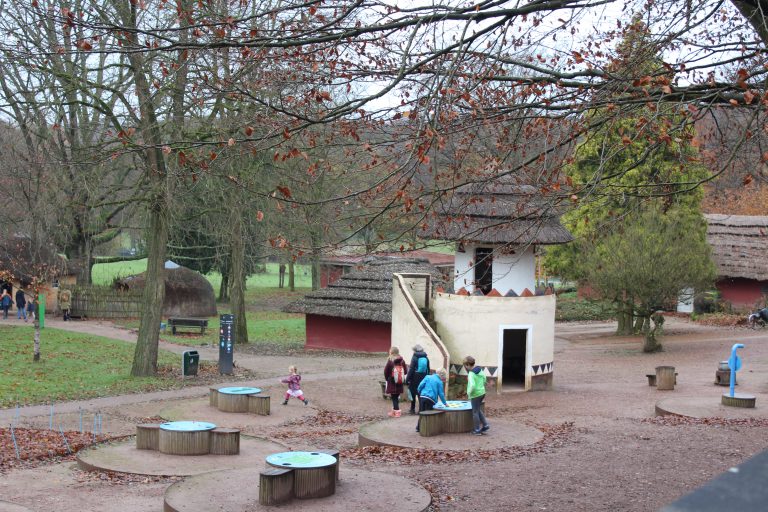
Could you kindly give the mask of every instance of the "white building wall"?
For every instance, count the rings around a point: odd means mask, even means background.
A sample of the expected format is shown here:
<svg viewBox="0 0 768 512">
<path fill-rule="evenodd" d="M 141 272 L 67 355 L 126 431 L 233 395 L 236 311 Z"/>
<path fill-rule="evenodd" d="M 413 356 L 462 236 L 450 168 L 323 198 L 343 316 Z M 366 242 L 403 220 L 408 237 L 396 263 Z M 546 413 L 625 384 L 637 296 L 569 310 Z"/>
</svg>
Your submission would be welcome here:
<svg viewBox="0 0 768 512">
<path fill-rule="evenodd" d="M 518 295 L 526 288 L 533 292 L 535 288 L 535 272 L 536 266 L 534 249 L 531 245 L 523 249 L 521 249 L 514 254 L 502 254 L 498 252 L 494 252 L 493 269 L 493 287 L 503 295 L 512 288 Z M 487 244 L 464 244 L 465 252 L 457 252 L 455 256 L 454 271 L 454 291 L 464 288 L 471 293 L 476 289 L 472 283 L 474 279 L 474 271 L 473 267 L 476 247 L 485 247 L 496 249 L 500 247 Z"/>
</svg>

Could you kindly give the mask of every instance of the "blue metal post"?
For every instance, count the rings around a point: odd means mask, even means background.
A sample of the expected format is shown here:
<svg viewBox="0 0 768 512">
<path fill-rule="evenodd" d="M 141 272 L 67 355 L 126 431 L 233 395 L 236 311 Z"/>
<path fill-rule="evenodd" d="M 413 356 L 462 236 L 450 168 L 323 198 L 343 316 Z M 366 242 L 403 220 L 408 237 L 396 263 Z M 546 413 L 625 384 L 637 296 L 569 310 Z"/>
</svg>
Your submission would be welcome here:
<svg viewBox="0 0 768 512">
<path fill-rule="evenodd" d="M 734 397 L 736 378 L 736 373 L 740 366 L 740 362 L 737 353 L 737 349 L 744 348 L 744 344 L 737 343 L 732 346 L 731 355 L 728 362 L 730 370 L 730 396 Z"/>
</svg>

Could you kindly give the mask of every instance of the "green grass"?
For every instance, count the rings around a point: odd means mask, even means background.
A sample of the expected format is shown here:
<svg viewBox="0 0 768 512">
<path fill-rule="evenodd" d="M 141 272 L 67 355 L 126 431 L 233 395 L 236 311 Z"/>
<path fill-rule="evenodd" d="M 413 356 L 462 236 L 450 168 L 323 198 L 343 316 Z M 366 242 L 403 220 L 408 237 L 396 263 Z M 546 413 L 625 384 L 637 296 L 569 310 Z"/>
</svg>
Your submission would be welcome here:
<svg viewBox="0 0 768 512">
<path fill-rule="evenodd" d="M 250 343 L 268 343 L 274 345 L 292 346 L 303 344 L 305 337 L 305 317 L 301 314 L 293 314 L 276 311 L 259 311 L 257 312 L 247 312 L 247 326 Z M 218 344 L 219 317 L 211 317 L 205 335 L 200 335 L 190 330 L 186 330 L 173 335 L 169 329 L 161 333 L 161 338 L 170 342 L 194 346 Z M 134 320 L 116 320 L 115 323 L 124 327 L 136 329 L 139 327 L 139 319 Z"/>
<path fill-rule="evenodd" d="M 171 379 L 130 377 L 130 372 L 134 350 L 133 344 L 100 337 L 46 328 L 41 331 L 41 361 L 33 363 L 33 327 L 6 327 L 0 326 L 0 360 L 2 364 L 0 371 L 0 407 L 57 401 L 80 399 L 178 387 L 177 381 Z M 179 356 L 166 351 L 160 351 L 158 365 L 174 364 L 179 365 Z"/>
<path fill-rule="evenodd" d="M 111 285 L 115 278 L 122 278 L 146 271 L 147 259 L 140 260 L 97 264 L 93 266 L 92 277 L 93 283 L 99 285 Z M 279 279 L 279 264 L 269 262 L 266 266 L 266 272 L 252 275 L 246 281 L 247 289 L 270 288 L 278 289 Z M 295 288 L 311 288 L 311 274 L 308 265 L 295 265 Z M 205 275 L 217 293 L 221 282 L 221 275 L 217 272 Z M 285 282 L 287 287 L 288 277 L 286 273 Z"/>
</svg>

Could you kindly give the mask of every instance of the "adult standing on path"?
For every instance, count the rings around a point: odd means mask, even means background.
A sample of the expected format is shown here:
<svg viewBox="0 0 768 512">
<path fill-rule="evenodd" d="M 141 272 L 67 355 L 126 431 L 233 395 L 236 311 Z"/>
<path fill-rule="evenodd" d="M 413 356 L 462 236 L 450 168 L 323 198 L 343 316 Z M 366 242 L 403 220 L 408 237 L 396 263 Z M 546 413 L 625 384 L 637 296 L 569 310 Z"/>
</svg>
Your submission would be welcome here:
<svg viewBox="0 0 768 512">
<path fill-rule="evenodd" d="M 413 354 L 406 379 L 406 383 L 411 394 L 410 414 L 415 414 L 418 390 L 419 385 L 424 378 L 430 373 L 430 365 L 428 357 L 421 344 L 416 344 L 413 348 Z M 421 407 L 419 403 L 419 412 L 421 411 Z"/>
<path fill-rule="evenodd" d="M 58 300 L 59 302 L 59 306 L 62 312 L 63 320 L 66 321 L 70 319 L 71 300 L 72 294 L 70 290 L 62 288 L 59 292 L 59 296 Z"/>
<path fill-rule="evenodd" d="M 26 305 L 27 303 L 24 292 L 20 289 L 18 289 L 15 296 L 15 300 L 17 309 L 17 319 L 23 318 L 25 322 L 27 322 Z"/>
</svg>

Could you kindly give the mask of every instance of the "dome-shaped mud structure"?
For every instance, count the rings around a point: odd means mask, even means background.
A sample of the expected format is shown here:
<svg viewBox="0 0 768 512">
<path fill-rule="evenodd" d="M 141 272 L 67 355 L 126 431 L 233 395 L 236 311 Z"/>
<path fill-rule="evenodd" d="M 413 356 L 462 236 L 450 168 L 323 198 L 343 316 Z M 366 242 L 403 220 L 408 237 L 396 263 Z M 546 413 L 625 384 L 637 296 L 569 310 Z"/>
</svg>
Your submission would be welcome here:
<svg viewBox="0 0 768 512">
<path fill-rule="evenodd" d="M 175 316 L 190 317 L 208 317 L 217 315 L 215 295 L 212 285 L 205 277 L 194 271 L 184 267 L 170 268 L 166 264 L 165 275 L 165 296 L 162 315 L 171 317 Z M 123 289 L 143 289 L 145 285 L 146 273 L 128 277 L 116 282 L 115 287 Z"/>
</svg>

